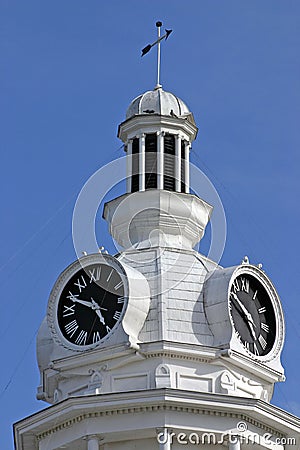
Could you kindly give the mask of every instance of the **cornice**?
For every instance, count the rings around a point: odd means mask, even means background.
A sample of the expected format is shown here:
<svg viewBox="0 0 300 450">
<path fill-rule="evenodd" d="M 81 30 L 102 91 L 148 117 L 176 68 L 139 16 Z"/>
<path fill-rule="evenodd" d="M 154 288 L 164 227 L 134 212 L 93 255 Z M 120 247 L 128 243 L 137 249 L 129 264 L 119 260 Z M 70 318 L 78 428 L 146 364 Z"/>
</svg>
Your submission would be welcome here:
<svg viewBox="0 0 300 450">
<path fill-rule="evenodd" d="M 118 128 L 118 136 L 121 140 L 126 141 L 128 133 L 134 130 L 145 129 L 150 126 L 171 128 L 175 130 L 181 129 L 190 136 L 191 140 L 195 140 L 198 130 L 198 128 L 190 121 L 186 118 L 178 118 L 156 114 L 141 114 L 130 118 L 121 123 Z"/>
<path fill-rule="evenodd" d="M 300 419 L 293 415 L 277 407 L 257 399 L 237 397 L 227 395 L 188 391 L 166 388 L 143 391 L 126 392 L 69 398 L 57 404 L 26 418 L 14 425 L 15 429 L 31 431 L 35 428 L 36 434 L 40 439 L 51 434 L 85 420 L 105 416 L 112 416 L 142 412 L 172 411 L 183 413 L 238 418 L 263 430 L 279 436 L 290 430 L 300 432 Z M 60 422 L 58 422 L 58 417 L 65 417 Z"/>
<path fill-rule="evenodd" d="M 208 347 L 197 345 L 185 343 L 177 343 L 169 341 L 164 340 L 148 343 L 140 343 L 140 353 L 147 358 L 160 357 L 164 357 L 174 359 L 193 361 L 208 363 L 216 359 L 219 355 L 220 350 L 216 348 Z"/>
<path fill-rule="evenodd" d="M 169 412 L 176 412 L 182 414 L 191 414 L 208 415 L 218 417 L 227 417 L 240 419 L 274 436 L 282 437 L 289 431 L 300 432 L 300 419 L 293 415 L 261 400 L 219 394 L 203 393 L 166 388 L 143 391 L 137 391 L 69 398 L 59 403 L 18 422 L 14 426 L 19 433 L 33 431 L 39 440 L 59 431 L 77 424 L 83 421 L 106 416 L 117 416 L 136 413 Z"/>
</svg>

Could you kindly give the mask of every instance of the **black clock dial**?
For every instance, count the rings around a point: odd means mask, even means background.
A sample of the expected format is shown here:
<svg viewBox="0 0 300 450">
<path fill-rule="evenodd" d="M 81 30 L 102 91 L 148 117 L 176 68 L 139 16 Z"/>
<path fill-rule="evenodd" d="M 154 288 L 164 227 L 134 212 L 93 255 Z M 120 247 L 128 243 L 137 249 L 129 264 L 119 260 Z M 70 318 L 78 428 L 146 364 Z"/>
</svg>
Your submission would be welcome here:
<svg viewBox="0 0 300 450">
<path fill-rule="evenodd" d="M 107 264 L 99 264 L 95 263 L 87 266 L 78 271 L 68 282 L 61 293 L 58 303 L 57 310 L 57 316 L 59 328 L 65 339 L 71 343 L 80 347 L 87 346 L 95 344 L 105 338 L 113 329 L 121 319 L 125 303 L 124 292 L 124 283 L 121 274 L 114 268 Z"/>
<path fill-rule="evenodd" d="M 230 312 L 234 327 L 237 334 L 242 343 L 248 351 L 257 356 L 263 356 L 269 353 L 273 347 L 276 336 L 276 320 L 273 305 L 269 295 L 262 283 L 256 278 L 250 275 L 246 274 L 235 278 L 230 290 Z"/>
</svg>

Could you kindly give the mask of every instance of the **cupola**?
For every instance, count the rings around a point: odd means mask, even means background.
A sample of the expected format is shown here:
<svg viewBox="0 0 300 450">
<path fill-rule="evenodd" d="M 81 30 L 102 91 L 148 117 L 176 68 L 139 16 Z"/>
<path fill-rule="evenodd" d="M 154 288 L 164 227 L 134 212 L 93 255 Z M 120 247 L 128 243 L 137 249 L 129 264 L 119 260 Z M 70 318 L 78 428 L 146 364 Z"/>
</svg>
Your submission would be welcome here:
<svg viewBox="0 0 300 450">
<path fill-rule="evenodd" d="M 186 104 L 174 94 L 163 90 L 160 85 L 153 90 L 140 95 L 131 102 L 126 113 L 126 120 L 119 125 L 118 136 L 124 143 L 127 154 L 127 193 L 142 191 L 149 189 L 160 189 L 184 193 L 189 193 L 189 156 L 191 144 L 196 137 L 198 131 L 192 114 Z"/>
</svg>

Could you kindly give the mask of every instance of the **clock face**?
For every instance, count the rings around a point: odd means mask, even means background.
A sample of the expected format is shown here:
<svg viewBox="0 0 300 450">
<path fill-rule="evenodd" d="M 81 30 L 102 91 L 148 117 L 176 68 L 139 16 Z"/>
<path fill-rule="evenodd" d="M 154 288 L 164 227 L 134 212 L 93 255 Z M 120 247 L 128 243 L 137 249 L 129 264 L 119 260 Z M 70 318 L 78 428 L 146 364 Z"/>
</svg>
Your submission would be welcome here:
<svg viewBox="0 0 300 450">
<path fill-rule="evenodd" d="M 67 341 L 79 348 L 92 347 L 108 336 L 121 320 L 124 309 L 125 302 L 124 291 L 124 283 L 120 272 L 115 268 L 108 264 L 102 263 L 95 263 L 86 266 L 75 273 L 69 280 L 64 287 L 60 295 L 57 305 L 57 321 L 60 332 Z"/>
<path fill-rule="evenodd" d="M 272 302 L 266 289 L 262 283 L 254 276 L 247 274 L 236 276 L 231 286 L 229 298 L 229 305 L 231 318 L 237 335 L 244 346 L 250 353 L 256 356 L 263 356 L 268 354 L 272 349 L 274 345 L 276 337 L 276 318 Z"/>
</svg>

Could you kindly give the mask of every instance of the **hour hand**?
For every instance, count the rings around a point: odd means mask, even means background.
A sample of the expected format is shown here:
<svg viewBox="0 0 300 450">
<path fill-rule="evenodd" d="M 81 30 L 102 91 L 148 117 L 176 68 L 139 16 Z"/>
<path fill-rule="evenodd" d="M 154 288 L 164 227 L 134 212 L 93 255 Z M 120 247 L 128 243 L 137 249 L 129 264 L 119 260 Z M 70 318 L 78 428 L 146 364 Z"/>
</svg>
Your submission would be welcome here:
<svg viewBox="0 0 300 450">
<path fill-rule="evenodd" d="M 100 309 L 95 309 L 95 311 L 99 318 L 101 323 L 105 326 L 106 324 L 105 325 L 105 320 L 102 314 L 101 313 Z"/>
</svg>

